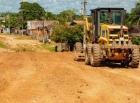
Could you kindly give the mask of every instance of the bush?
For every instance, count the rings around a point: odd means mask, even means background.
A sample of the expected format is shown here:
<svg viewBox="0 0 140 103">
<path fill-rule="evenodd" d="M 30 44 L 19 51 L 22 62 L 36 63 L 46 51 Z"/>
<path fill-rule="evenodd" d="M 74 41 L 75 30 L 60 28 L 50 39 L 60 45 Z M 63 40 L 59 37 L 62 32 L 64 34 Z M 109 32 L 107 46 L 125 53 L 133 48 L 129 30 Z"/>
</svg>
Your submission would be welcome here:
<svg viewBox="0 0 140 103">
<path fill-rule="evenodd" d="M 132 37 L 132 44 L 140 45 L 140 37 Z"/>
<path fill-rule="evenodd" d="M 72 27 L 65 25 L 58 25 L 54 31 L 52 36 L 51 39 L 57 43 L 66 43 L 70 44 L 71 48 L 73 47 L 76 42 L 82 42 L 83 40 L 83 25 L 70 26 Z"/>
</svg>

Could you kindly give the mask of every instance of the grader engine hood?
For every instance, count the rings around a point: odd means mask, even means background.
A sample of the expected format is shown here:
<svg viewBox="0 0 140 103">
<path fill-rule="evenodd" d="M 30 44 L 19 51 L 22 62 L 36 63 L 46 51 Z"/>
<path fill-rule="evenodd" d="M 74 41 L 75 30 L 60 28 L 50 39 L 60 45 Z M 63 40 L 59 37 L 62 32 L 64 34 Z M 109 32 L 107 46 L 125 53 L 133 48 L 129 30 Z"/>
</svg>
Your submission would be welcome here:
<svg viewBox="0 0 140 103">
<path fill-rule="evenodd" d="M 114 33 L 112 34 L 117 34 L 121 29 L 120 25 L 107 25 L 108 28 L 111 34 Z M 125 26 L 122 27 L 124 33 L 126 34 L 126 33 L 128 30 L 129 29 Z"/>
<path fill-rule="evenodd" d="M 118 25 L 114 26 L 110 26 L 109 24 L 108 29 L 108 33 L 109 31 L 108 36 L 109 45 L 110 44 L 112 44 L 114 39 L 116 42 L 117 43 L 119 43 L 120 35 L 121 35 L 122 39 L 127 43 L 128 43 L 128 28 L 126 26 L 122 26 L 122 27 L 121 29 L 120 25 L 116 26 Z M 121 31 L 122 30 L 122 33 Z M 120 34 L 120 33 L 121 33 L 121 34 Z"/>
<path fill-rule="evenodd" d="M 117 41 L 118 43 L 119 39 L 119 34 L 122 28 L 122 30 L 123 36 L 126 42 L 128 41 L 128 28 L 126 26 L 122 26 L 122 27 L 119 25 L 110 25 L 102 24 L 100 30 L 101 28 L 101 34 L 100 35 L 99 42 L 102 44 L 106 43 L 111 45 L 113 41 L 114 38 L 116 42 Z"/>
</svg>

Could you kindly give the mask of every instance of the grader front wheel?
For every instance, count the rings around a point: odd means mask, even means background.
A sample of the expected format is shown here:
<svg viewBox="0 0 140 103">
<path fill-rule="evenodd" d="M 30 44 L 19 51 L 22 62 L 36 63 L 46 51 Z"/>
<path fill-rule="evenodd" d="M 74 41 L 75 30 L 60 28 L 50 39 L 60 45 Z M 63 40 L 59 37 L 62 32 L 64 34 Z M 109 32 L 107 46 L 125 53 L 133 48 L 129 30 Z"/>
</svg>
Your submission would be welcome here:
<svg viewBox="0 0 140 103">
<path fill-rule="evenodd" d="M 101 65 L 101 52 L 100 45 L 98 44 L 93 44 L 93 46 L 91 48 L 90 60 L 91 66 L 98 67 Z"/>
<path fill-rule="evenodd" d="M 130 59 L 132 59 L 130 63 L 130 67 L 134 68 L 138 68 L 139 64 L 139 49 L 133 49 L 132 52 L 132 58 Z"/>
<path fill-rule="evenodd" d="M 78 53 L 81 53 L 82 51 L 82 43 L 78 42 L 77 42 L 74 47 L 74 60 L 77 61 L 79 60 Z"/>
<path fill-rule="evenodd" d="M 90 65 L 90 60 L 91 50 L 92 44 L 88 44 L 90 45 L 87 45 L 85 52 L 85 63 L 86 65 Z"/>
</svg>

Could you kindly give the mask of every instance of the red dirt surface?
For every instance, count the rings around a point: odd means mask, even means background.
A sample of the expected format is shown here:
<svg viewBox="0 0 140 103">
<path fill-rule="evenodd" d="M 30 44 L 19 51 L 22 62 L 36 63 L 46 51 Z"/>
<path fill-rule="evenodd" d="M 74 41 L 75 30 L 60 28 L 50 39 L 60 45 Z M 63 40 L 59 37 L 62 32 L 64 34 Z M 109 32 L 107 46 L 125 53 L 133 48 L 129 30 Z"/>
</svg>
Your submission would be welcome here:
<svg viewBox="0 0 140 103">
<path fill-rule="evenodd" d="M 73 53 L 71 52 L 58 53 L 44 52 L 8 52 L 6 53 L 0 53 L 0 58 L 1 56 L 0 63 L 0 103 L 140 103 L 140 68 L 136 69 L 126 68 L 119 67 L 119 65 L 112 65 L 101 67 L 93 67 L 85 65 L 83 61 L 77 62 L 73 60 Z"/>
<path fill-rule="evenodd" d="M 123 68 L 118 64 L 105 64 L 108 66 L 97 67 L 93 67 L 85 65 L 84 61 L 73 61 L 74 52 L 58 52 L 54 53 L 46 51 L 42 52 L 11 52 L 1 49 L 0 56 L 0 103 L 140 103 L 140 65 L 138 69 L 127 68 Z M 10 43 L 13 44 L 15 43 Z"/>
</svg>

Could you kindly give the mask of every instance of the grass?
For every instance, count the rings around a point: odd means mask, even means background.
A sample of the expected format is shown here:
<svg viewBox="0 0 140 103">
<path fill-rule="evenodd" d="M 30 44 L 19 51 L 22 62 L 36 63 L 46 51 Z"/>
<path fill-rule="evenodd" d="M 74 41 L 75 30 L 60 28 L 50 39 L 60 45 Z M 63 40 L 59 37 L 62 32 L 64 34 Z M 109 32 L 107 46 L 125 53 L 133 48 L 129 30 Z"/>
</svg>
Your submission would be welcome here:
<svg viewBox="0 0 140 103">
<path fill-rule="evenodd" d="M 9 36 L 15 36 L 12 34 L 4 33 L 0 33 L 0 35 Z"/>
<path fill-rule="evenodd" d="M 8 48 L 17 52 L 28 52 L 28 51 L 30 52 L 34 52 L 38 50 L 47 50 L 51 52 L 55 52 L 55 44 L 37 44 L 33 46 L 26 44 L 18 44 L 17 47 L 15 47 L 13 48 L 6 45 L 3 45 L 5 44 L 1 41 L 5 41 L 3 40 L 7 38 L 1 37 L 0 38 L 0 48 Z M 14 36 L 14 39 L 21 40 L 34 40 L 32 37 L 24 35 L 19 35 L 15 36 L 10 34 L 0 34 L 0 35 L 13 36 Z"/>
<path fill-rule="evenodd" d="M 21 35 L 19 36 L 18 36 L 14 39 L 23 40 L 35 40 L 29 36 L 22 35 L 24 36 Z"/>
<path fill-rule="evenodd" d="M 36 48 L 42 50 L 43 50 L 43 49 L 42 45 L 35 45 Z"/>
<path fill-rule="evenodd" d="M 51 52 L 55 52 L 55 45 L 47 44 L 42 44 L 42 47 L 45 49 L 50 51 Z"/>
<path fill-rule="evenodd" d="M 17 45 L 17 47 L 15 48 L 10 49 L 13 50 L 17 52 L 35 52 L 36 50 L 34 47 L 30 46 L 29 47 L 26 43 L 26 45 Z"/>
<path fill-rule="evenodd" d="M 7 49 L 7 46 L 5 45 L 0 41 L 0 48 L 4 48 Z"/>
</svg>

